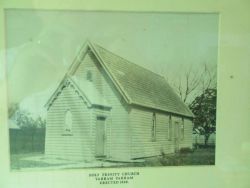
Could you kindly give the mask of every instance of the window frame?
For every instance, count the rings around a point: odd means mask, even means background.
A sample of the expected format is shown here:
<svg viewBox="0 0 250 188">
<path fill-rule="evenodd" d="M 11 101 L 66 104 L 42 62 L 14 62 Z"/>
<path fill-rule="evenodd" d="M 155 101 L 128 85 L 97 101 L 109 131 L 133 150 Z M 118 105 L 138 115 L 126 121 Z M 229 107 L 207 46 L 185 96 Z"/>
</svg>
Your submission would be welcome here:
<svg viewBox="0 0 250 188">
<path fill-rule="evenodd" d="M 90 69 L 86 71 L 86 80 L 90 82 L 93 82 L 93 76 L 92 69 L 91 71 Z"/>
<path fill-rule="evenodd" d="M 156 113 L 154 112 L 152 116 L 152 122 L 151 135 L 151 139 L 154 143 L 156 140 Z"/>
<path fill-rule="evenodd" d="M 73 122 L 73 112 L 72 114 L 71 109 L 67 109 L 65 113 L 64 121 L 63 134 L 61 135 L 66 136 L 70 136 L 74 134 L 72 134 Z M 67 119 L 70 118 L 70 120 Z"/>
<path fill-rule="evenodd" d="M 169 119 L 168 132 L 168 140 L 171 141 L 173 137 L 173 128 L 172 121 L 172 117 L 173 116 L 169 115 Z"/>
<path fill-rule="evenodd" d="M 180 140 L 184 140 L 185 131 L 184 128 L 184 118 L 182 118 L 182 122 L 179 128 L 180 129 L 179 133 L 180 131 L 180 136 L 181 136 Z"/>
</svg>

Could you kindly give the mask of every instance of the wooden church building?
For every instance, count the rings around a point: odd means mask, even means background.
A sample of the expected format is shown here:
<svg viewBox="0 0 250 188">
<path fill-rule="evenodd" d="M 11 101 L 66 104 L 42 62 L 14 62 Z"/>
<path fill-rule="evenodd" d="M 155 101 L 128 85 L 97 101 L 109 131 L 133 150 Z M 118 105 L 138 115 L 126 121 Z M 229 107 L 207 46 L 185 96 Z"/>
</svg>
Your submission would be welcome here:
<svg viewBox="0 0 250 188">
<path fill-rule="evenodd" d="M 93 160 L 100 158 L 111 160 L 125 161 L 171 153 L 175 152 L 183 148 L 192 148 L 192 142 L 193 114 L 177 95 L 162 76 L 126 60 L 98 45 L 87 42 L 82 48 L 65 75 L 58 87 L 48 101 L 46 105 L 47 111 L 47 117 L 45 149 L 45 156 L 59 157 L 71 160 Z"/>
</svg>

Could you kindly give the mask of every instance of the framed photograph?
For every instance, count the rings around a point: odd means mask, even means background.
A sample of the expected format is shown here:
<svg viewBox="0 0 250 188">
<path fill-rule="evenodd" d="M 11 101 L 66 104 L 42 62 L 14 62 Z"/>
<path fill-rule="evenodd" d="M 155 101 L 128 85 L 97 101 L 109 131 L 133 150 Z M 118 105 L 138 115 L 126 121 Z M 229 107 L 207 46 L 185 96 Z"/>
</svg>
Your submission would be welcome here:
<svg viewBox="0 0 250 188">
<path fill-rule="evenodd" d="M 1 10 L 3 33 L 1 74 L 1 87 L 4 91 L 1 95 L 1 123 L 3 167 L 2 173 L 5 178 L 0 182 L 5 187 L 28 187 L 36 186 L 47 187 L 67 187 L 73 184 L 77 187 L 101 187 L 105 186 L 140 187 L 162 187 L 168 185 L 172 187 L 186 186 L 189 181 L 188 187 L 196 187 L 203 183 L 205 187 L 238 186 L 247 187 L 250 163 L 246 156 L 250 154 L 250 140 L 244 133 L 248 131 L 247 122 L 248 105 L 247 91 L 249 87 L 244 80 L 249 77 L 244 62 L 243 41 L 244 32 L 249 31 L 249 27 L 243 28 L 246 20 L 243 13 L 246 7 L 237 4 L 242 11 L 237 12 L 238 18 L 242 18 L 238 28 L 229 26 L 228 21 L 233 16 L 229 9 L 235 6 L 233 2 L 226 8 L 209 4 L 195 5 L 184 3 L 170 6 L 168 2 L 160 3 L 152 10 L 149 2 L 144 5 L 140 3 L 132 10 L 124 4 L 104 6 L 98 2 L 88 8 L 88 3 L 62 3 L 59 7 L 52 3 L 39 3 L 35 1 L 27 4 L 6 2 Z M 237 115 L 233 111 L 238 105 L 243 112 Z M 238 64 L 232 60 L 242 54 Z M 234 100 L 230 99 L 240 93 L 241 97 Z M 241 81 L 241 87 L 232 91 L 232 87 L 238 87 Z M 234 173 L 239 174 L 232 179 Z M 230 51 L 235 47 L 234 54 Z M 148 181 L 153 178 L 156 182 Z M 233 126 L 236 122 L 238 127 Z"/>
</svg>

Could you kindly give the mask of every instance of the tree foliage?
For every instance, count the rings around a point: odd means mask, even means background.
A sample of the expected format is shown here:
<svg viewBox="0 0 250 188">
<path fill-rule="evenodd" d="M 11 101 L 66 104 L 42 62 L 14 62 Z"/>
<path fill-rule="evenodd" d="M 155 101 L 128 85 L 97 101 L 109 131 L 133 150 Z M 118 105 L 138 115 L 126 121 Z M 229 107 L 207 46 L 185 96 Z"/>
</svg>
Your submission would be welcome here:
<svg viewBox="0 0 250 188">
<path fill-rule="evenodd" d="M 39 116 L 37 117 L 32 117 L 30 113 L 29 112 L 25 110 L 20 108 L 18 104 L 14 104 L 9 107 L 9 118 L 15 121 L 17 125 L 18 126 L 20 127 L 23 135 L 25 135 L 30 138 L 31 150 L 31 151 L 35 151 L 37 148 L 36 149 L 35 136 L 36 134 L 42 131 L 43 132 L 45 128 L 46 124 L 46 120 Z M 26 142 L 25 145 L 27 144 Z"/>
<path fill-rule="evenodd" d="M 13 103 L 9 104 L 8 112 L 8 116 L 11 118 L 19 108 L 19 105 L 16 103 Z"/>
<path fill-rule="evenodd" d="M 30 113 L 24 110 L 20 110 L 20 109 L 16 111 L 14 115 L 14 118 L 17 124 L 20 128 L 29 129 L 45 128 L 46 122 L 46 121 L 39 116 L 40 117 L 35 118 L 30 115 Z"/>
<path fill-rule="evenodd" d="M 17 125 L 18 126 L 22 129 L 34 129 L 34 130 L 38 128 L 45 128 L 46 124 L 46 120 L 39 116 L 37 117 L 32 117 L 30 113 L 29 112 L 25 110 L 20 108 L 18 104 L 11 104 L 9 107 L 9 118 L 15 121 Z"/>
<path fill-rule="evenodd" d="M 195 116 L 194 121 L 194 127 L 195 129 L 199 129 L 201 133 L 205 136 L 205 145 L 207 145 L 207 142 L 210 135 L 215 132 L 216 128 L 216 104 L 217 90 L 215 89 L 206 89 L 201 95 L 196 97 L 194 101 L 189 105 L 190 110 L 191 109 Z"/>
</svg>

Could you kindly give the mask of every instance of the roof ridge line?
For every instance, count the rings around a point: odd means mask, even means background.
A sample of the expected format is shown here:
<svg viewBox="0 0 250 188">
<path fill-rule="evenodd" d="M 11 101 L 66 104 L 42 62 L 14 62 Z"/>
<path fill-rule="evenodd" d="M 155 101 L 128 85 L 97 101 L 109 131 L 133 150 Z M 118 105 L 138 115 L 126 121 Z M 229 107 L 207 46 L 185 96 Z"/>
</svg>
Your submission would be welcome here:
<svg viewBox="0 0 250 188">
<path fill-rule="evenodd" d="M 110 53 L 111 53 L 116 56 L 134 65 L 136 65 L 136 66 L 141 68 L 154 74 L 160 77 L 164 78 L 164 76 L 158 73 L 152 71 L 147 68 L 146 68 L 131 61 L 127 59 L 126 59 L 123 57 L 119 55 L 118 55 L 115 53 L 103 47 L 96 43 L 91 43 L 98 46 L 99 47 L 100 47 L 105 50 L 109 52 Z"/>
</svg>

